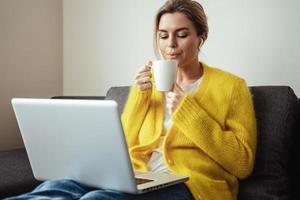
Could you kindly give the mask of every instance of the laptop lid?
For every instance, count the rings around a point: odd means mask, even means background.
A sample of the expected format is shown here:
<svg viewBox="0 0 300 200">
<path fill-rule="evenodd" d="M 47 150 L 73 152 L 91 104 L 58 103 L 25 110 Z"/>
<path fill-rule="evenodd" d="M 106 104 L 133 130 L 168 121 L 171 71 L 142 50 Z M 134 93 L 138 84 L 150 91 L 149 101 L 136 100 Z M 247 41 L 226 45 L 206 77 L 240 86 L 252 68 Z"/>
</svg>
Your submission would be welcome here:
<svg viewBox="0 0 300 200">
<path fill-rule="evenodd" d="M 35 178 L 39 180 L 58 179 L 64 178 L 76 180 L 84 184 L 96 187 L 113 189 L 131 193 L 137 193 L 137 189 L 125 139 L 117 108 L 117 102 L 109 100 L 75 100 L 41 99 L 35 99 L 13 98 L 12 103 L 13 107 L 28 156 Z"/>
</svg>

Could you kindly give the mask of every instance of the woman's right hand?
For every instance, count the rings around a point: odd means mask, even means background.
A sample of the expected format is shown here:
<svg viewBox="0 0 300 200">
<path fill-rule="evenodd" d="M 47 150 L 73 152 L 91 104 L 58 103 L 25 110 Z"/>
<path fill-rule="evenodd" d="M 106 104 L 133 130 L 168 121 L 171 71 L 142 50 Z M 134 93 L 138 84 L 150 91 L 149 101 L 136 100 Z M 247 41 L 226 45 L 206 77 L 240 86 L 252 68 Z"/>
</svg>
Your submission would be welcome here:
<svg viewBox="0 0 300 200">
<path fill-rule="evenodd" d="M 140 90 L 143 91 L 148 89 L 152 87 L 151 76 L 151 69 L 152 63 L 150 60 L 149 62 L 138 70 L 135 76 L 135 83 Z"/>
</svg>

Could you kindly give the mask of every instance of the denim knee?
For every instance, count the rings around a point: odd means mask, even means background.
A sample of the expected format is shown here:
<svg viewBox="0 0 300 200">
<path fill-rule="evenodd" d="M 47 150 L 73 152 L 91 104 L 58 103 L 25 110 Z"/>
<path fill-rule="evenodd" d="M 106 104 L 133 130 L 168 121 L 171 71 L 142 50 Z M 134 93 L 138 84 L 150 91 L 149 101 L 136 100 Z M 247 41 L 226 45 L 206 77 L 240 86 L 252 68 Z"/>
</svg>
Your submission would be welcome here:
<svg viewBox="0 0 300 200">
<path fill-rule="evenodd" d="M 34 191 L 36 190 L 40 191 L 45 190 L 49 190 L 65 188 L 77 187 L 77 183 L 75 181 L 66 179 L 61 179 L 59 180 L 49 180 L 42 183 L 38 186 L 36 187 Z"/>
<path fill-rule="evenodd" d="M 105 200 L 134 200 L 134 195 L 132 195 L 116 191 L 111 190 L 99 189 L 97 190 L 91 191 L 87 193 L 79 199 L 82 200 L 100 200 L 98 199 Z"/>
<path fill-rule="evenodd" d="M 75 181 L 66 179 L 62 179 L 60 180 L 52 180 L 46 181 L 41 184 L 31 192 L 34 193 L 42 193 L 46 192 L 50 194 L 53 193 L 59 193 L 68 194 L 74 197 L 79 197 L 83 195 L 88 192 L 84 186 L 80 184 Z"/>
</svg>

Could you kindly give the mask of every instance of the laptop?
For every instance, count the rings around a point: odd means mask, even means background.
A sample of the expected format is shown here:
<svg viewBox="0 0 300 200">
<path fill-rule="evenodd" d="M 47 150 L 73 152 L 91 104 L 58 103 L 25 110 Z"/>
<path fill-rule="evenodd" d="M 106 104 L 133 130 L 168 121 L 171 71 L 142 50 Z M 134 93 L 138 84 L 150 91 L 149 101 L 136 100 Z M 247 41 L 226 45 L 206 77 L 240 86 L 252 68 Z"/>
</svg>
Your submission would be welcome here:
<svg viewBox="0 0 300 200">
<path fill-rule="evenodd" d="M 78 100 L 48 99 L 14 98 L 12 104 L 32 169 L 34 177 L 38 180 L 61 179 L 72 179 L 89 186 L 116 190 L 128 193 L 138 194 L 165 187 L 187 181 L 189 177 L 183 176 L 177 176 L 165 173 L 145 172 L 134 172 L 131 163 L 126 141 L 117 107 L 117 102 L 110 100 Z"/>
</svg>

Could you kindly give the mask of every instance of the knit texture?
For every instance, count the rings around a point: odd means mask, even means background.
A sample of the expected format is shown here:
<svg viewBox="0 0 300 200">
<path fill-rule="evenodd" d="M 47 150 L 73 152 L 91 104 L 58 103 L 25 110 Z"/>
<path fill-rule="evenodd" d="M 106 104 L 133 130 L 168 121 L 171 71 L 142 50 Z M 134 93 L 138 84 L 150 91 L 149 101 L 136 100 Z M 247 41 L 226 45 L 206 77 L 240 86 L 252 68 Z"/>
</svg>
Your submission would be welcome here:
<svg viewBox="0 0 300 200">
<path fill-rule="evenodd" d="M 175 174 L 189 176 L 190 180 L 186 182 L 195 199 L 216 200 L 226 200 L 237 199 L 238 187 L 238 179 L 246 178 L 252 172 L 254 164 L 256 147 L 256 123 L 252 100 L 249 90 L 244 80 L 224 71 L 203 64 L 204 69 L 203 78 L 203 82 L 193 95 L 186 94 L 177 108 L 171 117 L 173 122 L 172 126 L 168 130 L 162 146 L 164 160 L 170 171 Z M 164 94 L 153 88 L 145 91 L 141 91 L 134 85 L 132 87 L 127 100 L 122 117 L 122 122 L 126 137 L 133 166 L 138 171 L 147 171 L 147 164 L 152 152 L 157 146 L 163 130 L 164 110 Z"/>
</svg>

